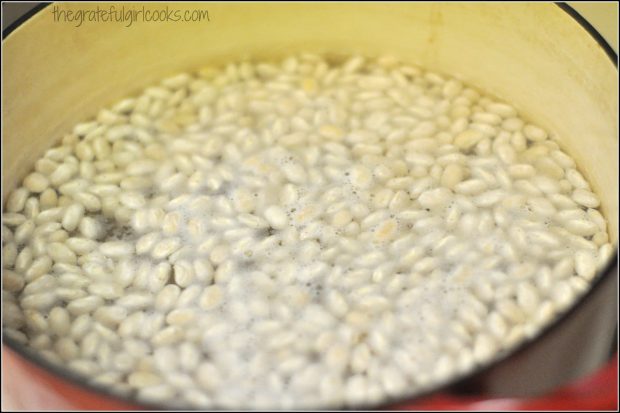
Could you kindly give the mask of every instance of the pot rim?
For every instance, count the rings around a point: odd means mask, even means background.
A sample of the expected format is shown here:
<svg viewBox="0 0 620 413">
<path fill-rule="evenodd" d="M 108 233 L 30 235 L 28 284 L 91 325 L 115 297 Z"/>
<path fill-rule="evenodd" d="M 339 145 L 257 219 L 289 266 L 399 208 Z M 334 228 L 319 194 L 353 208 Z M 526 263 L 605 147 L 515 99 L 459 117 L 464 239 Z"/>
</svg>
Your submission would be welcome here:
<svg viewBox="0 0 620 413">
<path fill-rule="evenodd" d="M 614 267 L 617 273 L 618 251 L 618 242 L 616 242 L 613 254 L 603 268 L 598 271 L 588 290 L 582 295 L 567 309 L 533 336 L 522 341 L 516 346 L 487 361 L 483 364 L 465 374 L 460 375 L 439 385 L 411 396 L 404 396 L 385 398 L 381 402 L 362 405 L 346 406 L 345 410 L 358 410 L 379 409 L 407 405 L 418 402 L 430 396 L 435 396 L 444 393 L 449 394 L 452 388 L 466 382 L 479 374 L 483 374 L 507 359 L 516 357 L 525 352 L 531 343 L 545 337 L 560 327 L 602 284 L 606 277 L 614 277 Z M 134 395 L 128 396 L 122 396 L 114 393 L 105 386 L 84 381 L 83 377 L 67 368 L 51 363 L 41 356 L 35 350 L 25 347 L 14 339 L 4 334 L 4 326 L 2 332 L 2 343 L 26 360 L 56 377 L 64 380 L 84 390 L 147 410 L 153 410 L 187 408 L 186 406 L 181 406 L 147 403 L 138 400 Z M 618 55 L 604 38 L 586 19 L 567 3 L 555 2 L 554 4 L 569 15 L 573 19 L 592 37 L 603 50 L 618 71 Z M 9 35 L 36 14 L 53 3 L 41 3 L 27 12 L 2 31 L 3 43 Z M 208 409 L 200 410 L 222 410 L 214 406 Z M 322 405 L 323 409 L 330 407 Z"/>
</svg>

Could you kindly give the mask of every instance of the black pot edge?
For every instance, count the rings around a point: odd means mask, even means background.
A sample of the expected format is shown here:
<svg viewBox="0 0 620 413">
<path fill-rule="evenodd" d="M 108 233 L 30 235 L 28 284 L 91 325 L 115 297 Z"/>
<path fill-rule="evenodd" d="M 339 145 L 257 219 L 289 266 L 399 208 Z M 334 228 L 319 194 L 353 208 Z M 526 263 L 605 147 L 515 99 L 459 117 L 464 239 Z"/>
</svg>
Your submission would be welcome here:
<svg viewBox="0 0 620 413">
<path fill-rule="evenodd" d="M 474 376 L 489 370 L 496 364 L 526 351 L 530 343 L 559 328 L 565 319 L 569 318 L 602 282 L 605 277 L 612 277 L 618 261 L 618 247 L 616 243 L 615 252 L 607 264 L 596 276 L 589 290 L 583 295 L 568 309 L 538 334 L 531 338 L 526 340 L 502 356 L 486 363 L 481 367 L 472 371 L 466 375 L 445 383 L 439 387 L 425 392 L 419 393 L 412 397 L 401 397 L 389 399 L 379 404 L 347 407 L 348 410 L 362 410 L 388 408 L 408 405 L 424 398 L 442 393 L 449 393 L 449 389 L 462 383 Z M 86 390 L 95 392 L 102 396 L 115 399 L 121 402 L 145 408 L 145 410 L 160 410 L 166 406 L 140 402 L 134 397 L 123 397 L 115 394 L 103 386 L 84 382 L 83 377 L 69 370 L 58 366 L 49 362 L 32 350 L 24 347 L 18 342 L 13 339 L 2 334 L 2 342 L 7 345 L 10 349 L 34 364 L 63 379 Z M 599 32 L 582 16 L 574 9 L 566 3 L 556 2 L 555 4 L 581 25 L 603 50 L 617 69 L 618 65 L 618 56 Z M 31 17 L 52 3 L 44 3 L 36 6 L 7 27 L 2 33 L 3 40 Z M 221 410 L 216 407 L 211 410 Z"/>
<path fill-rule="evenodd" d="M 618 55 L 600 33 L 593 27 L 591 23 L 578 13 L 576 10 L 566 3 L 560 2 L 555 2 L 555 4 L 568 14 L 582 26 L 594 39 L 603 50 L 616 67 L 618 69 Z"/>
</svg>

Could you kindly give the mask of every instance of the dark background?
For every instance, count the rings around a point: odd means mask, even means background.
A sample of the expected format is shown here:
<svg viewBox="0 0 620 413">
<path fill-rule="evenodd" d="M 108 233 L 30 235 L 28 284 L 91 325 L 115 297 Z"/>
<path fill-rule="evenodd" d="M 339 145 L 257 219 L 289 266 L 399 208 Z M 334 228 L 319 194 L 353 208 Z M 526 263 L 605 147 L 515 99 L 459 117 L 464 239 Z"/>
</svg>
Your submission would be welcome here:
<svg viewBox="0 0 620 413">
<path fill-rule="evenodd" d="M 12 23 L 21 16 L 42 2 L 2 2 L 2 29 L 3 31 Z"/>
</svg>

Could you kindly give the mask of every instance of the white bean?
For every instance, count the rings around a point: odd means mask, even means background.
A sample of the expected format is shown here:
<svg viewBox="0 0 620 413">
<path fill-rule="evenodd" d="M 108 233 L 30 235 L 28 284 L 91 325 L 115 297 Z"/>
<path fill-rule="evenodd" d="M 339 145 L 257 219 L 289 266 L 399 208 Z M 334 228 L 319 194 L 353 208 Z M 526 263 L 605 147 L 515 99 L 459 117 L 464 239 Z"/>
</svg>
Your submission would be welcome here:
<svg viewBox="0 0 620 413">
<path fill-rule="evenodd" d="M 120 258 L 132 255 L 134 254 L 134 247 L 131 243 L 124 241 L 109 241 L 104 243 L 100 244 L 99 249 L 105 256 L 113 258 Z"/>
<path fill-rule="evenodd" d="M 588 280 L 591 280 L 595 276 L 596 272 L 596 260 L 594 255 L 591 251 L 585 250 L 580 250 L 576 252 L 574 257 L 575 261 L 575 269 L 578 275 Z"/>
<path fill-rule="evenodd" d="M 25 188 L 29 191 L 33 193 L 40 193 L 44 191 L 44 190 L 48 188 L 50 183 L 47 177 L 40 173 L 34 172 L 29 175 L 25 178 L 23 183 Z"/>
<path fill-rule="evenodd" d="M 523 129 L 523 132 L 528 139 L 535 142 L 539 142 L 543 141 L 547 139 L 547 132 L 542 129 L 534 125 L 530 124 L 526 124 Z"/>
<path fill-rule="evenodd" d="M 20 187 L 12 192 L 9 196 L 7 202 L 6 207 L 6 211 L 13 213 L 17 213 L 23 210 L 29 195 L 28 189 L 24 187 Z"/>
</svg>

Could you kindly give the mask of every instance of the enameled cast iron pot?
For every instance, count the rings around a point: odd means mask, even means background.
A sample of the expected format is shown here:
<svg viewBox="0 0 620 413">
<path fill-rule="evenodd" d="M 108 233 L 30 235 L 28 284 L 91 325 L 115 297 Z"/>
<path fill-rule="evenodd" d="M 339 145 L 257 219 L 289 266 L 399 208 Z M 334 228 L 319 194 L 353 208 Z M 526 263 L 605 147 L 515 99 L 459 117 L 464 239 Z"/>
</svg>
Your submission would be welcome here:
<svg viewBox="0 0 620 413">
<path fill-rule="evenodd" d="M 53 20 L 53 8 L 86 9 L 96 5 L 64 3 L 36 9 L 23 24 L 10 28 L 3 41 L 3 198 L 18 184 L 41 154 L 78 122 L 95 115 L 97 110 L 166 76 L 176 72 L 246 56 L 269 59 L 298 51 L 344 54 L 359 53 L 369 55 L 392 54 L 432 70 L 454 75 L 515 105 L 519 111 L 557 134 L 601 197 L 603 211 L 609 221 L 610 238 L 617 252 L 618 220 L 618 86 L 617 57 L 596 31 L 568 6 L 545 3 L 395 3 L 314 3 L 169 4 L 172 9 L 208 9 L 210 21 L 193 23 L 135 23 L 129 28 L 120 23 L 84 23 L 81 27 Z M 541 333 L 506 356 L 457 381 L 422 396 L 367 407 L 435 409 L 476 409 L 531 408 L 554 409 L 615 408 L 617 404 L 617 357 L 610 358 L 617 334 L 617 253 L 595 280 L 592 288 L 575 306 Z M 88 385 L 71 373 L 53 366 L 5 337 L 3 348 L 3 383 L 15 407 L 33 409 L 100 409 L 141 408 L 135 401 L 118 399 Z M 147 9 L 163 9 L 166 3 L 146 3 Z M 125 3 L 125 7 L 141 8 L 143 4 Z"/>
</svg>

